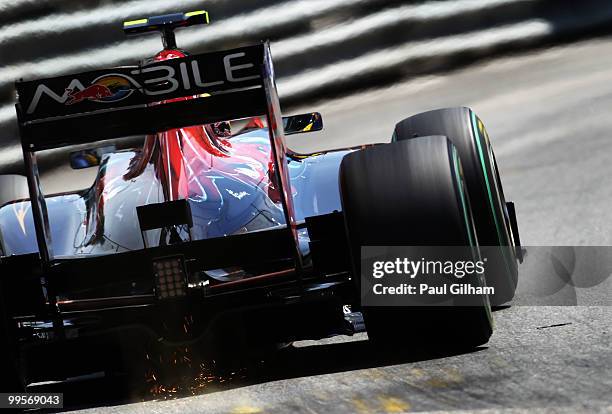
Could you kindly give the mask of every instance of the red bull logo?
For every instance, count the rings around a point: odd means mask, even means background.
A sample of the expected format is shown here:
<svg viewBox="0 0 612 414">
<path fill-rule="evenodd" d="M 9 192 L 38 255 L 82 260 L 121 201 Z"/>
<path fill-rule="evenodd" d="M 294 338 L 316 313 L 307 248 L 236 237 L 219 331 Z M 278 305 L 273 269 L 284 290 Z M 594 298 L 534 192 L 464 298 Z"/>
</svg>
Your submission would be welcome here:
<svg viewBox="0 0 612 414">
<path fill-rule="evenodd" d="M 106 102 L 115 102 L 126 98 L 134 91 L 128 79 L 118 75 L 102 76 L 97 79 L 89 86 L 83 89 L 66 89 L 68 98 L 64 105 L 72 105 L 83 101 Z"/>
<path fill-rule="evenodd" d="M 86 100 L 92 100 L 97 101 L 103 98 L 109 97 L 113 95 L 109 88 L 103 85 L 93 84 L 82 90 L 67 89 L 69 99 L 66 101 L 65 105 L 70 105 Z"/>
</svg>

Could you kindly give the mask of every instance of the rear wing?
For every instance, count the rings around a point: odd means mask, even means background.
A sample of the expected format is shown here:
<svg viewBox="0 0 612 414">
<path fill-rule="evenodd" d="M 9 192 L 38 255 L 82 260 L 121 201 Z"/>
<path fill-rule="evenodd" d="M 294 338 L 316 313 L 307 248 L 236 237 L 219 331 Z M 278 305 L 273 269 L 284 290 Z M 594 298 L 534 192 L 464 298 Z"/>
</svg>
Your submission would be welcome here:
<svg viewBox="0 0 612 414">
<path fill-rule="evenodd" d="M 266 114 L 267 106 L 262 69 L 269 49 L 266 43 L 254 46 L 196 55 L 138 66 L 106 69 L 53 78 L 16 83 L 18 98 L 17 110 L 22 142 L 30 151 L 35 151 L 138 134 L 153 133 L 173 128 Z M 196 97 L 188 100 L 177 100 L 183 97 Z"/>
<path fill-rule="evenodd" d="M 53 259 L 52 244 L 44 196 L 41 190 L 36 161 L 37 151 L 133 135 L 154 133 L 169 129 L 233 119 L 266 115 L 268 124 L 273 158 L 287 224 L 293 234 L 296 268 L 301 270 L 301 258 L 298 246 L 296 224 L 287 168 L 285 139 L 269 44 L 263 44 L 224 51 L 187 56 L 183 58 L 134 66 L 92 71 L 73 75 L 15 83 L 19 100 L 16 106 L 39 250 L 43 264 L 49 264 Z"/>
</svg>

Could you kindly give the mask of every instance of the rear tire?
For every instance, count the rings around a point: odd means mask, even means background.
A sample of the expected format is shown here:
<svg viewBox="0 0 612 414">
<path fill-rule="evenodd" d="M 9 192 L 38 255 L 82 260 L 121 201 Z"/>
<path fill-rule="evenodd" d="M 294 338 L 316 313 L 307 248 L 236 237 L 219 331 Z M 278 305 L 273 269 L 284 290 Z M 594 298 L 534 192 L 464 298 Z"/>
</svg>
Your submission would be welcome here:
<svg viewBox="0 0 612 414">
<path fill-rule="evenodd" d="M 6 290 L 3 286 L 3 282 L 2 277 L 9 277 L 13 273 L 6 269 L 6 263 L 3 265 L 0 261 L 0 378 L 0 392 L 23 392 L 25 388 L 20 370 L 18 346 L 16 335 L 16 327 L 11 318 L 9 310 L 6 308 L 5 299 Z M 0 207 L 15 200 L 29 198 L 27 181 L 26 177 L 19 175 L 0 175 Z M 2 246 L 2 236 L 0 233 L 0 257 L 4 255 L 4 246 Z"/>
<path fill-rule="evenodd" d="M 16 335 L 16 327 L 9 316 L 8 310 L 5 308 L 4 293 L 0 279 L 0 372 L 0 392 L 22 392 L 26 389 L 20 370 L 18 346 Z M 2 273 L 2 265 L 0 262 L 0 276 Z"/>
<path fill-rule="evenodd" d="M 459 157 L 453 145 L 443 136 L 430 136 L 366 148 L 345 156 L 340 166 L 340 186 L 342 203 L 353 263 L 354 279 L 359 290 L 360 278 L 360 247 L 366 245 L 467 246 L 476 242 L 470 206 L 464 188 Z M 489 300 L 483 296 L 480 306 L 462 307 L 363 307 L 362 310 L 369 338 L 379 344 L 406 347 L 410 344 L 431 347 L 472 347 L 487 343 L 493 328 Z"/>
<path fill-rule="evenodd" d="M 435 110 L 415 115 L 405 119 L 397 124 L 393 136 L 393 141 L 409 140 L 419 136 L 444 135 L 454 144 L 460 155 L 470 200 L 474 215 L 478 241 L 484 256 L 488 259 L 486 269 L 487 284 L 495 288 L 495 294 L 491 296 L 491 302 L 495 305 L 500 305 L 509 301 L 514 297 L 518 281 L 517 246 L 516 246 L 497 165 L 491 144 L 484 125 L 471 109 L 463 107 Z"/>
</svg>

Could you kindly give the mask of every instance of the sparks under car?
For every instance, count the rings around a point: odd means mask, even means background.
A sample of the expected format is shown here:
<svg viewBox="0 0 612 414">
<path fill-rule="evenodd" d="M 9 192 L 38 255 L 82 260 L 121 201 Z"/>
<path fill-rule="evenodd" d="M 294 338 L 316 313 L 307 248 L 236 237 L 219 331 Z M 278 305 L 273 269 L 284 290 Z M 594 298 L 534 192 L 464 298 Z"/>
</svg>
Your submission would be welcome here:
<svg viewBox="0 0 612 414">
<path fill-rule="evenodd" d="M 475 346 L 487 342 L 493 330 L 489 301 L 485 294 L 477 307 L 362 307 L 359 294 L 361 245 L 499 246 L 499 253 L 490 255 L 486 283 L 496 288 L 495 304 L 509 301 L 515 293 L 520 246 L 513 204 L 506 202 L 492 147 L 482 121 L 468 108 L 447 108 L 414 115 L 398 122 L 392 137 L 380 137 L 381 144 L 309 154 L 297 154 L 286 147 L 285 135 L 321 131 L 323 119 L 318 112 L 282 118 L 268 43 L 222 51 L 191 55 L 175 46 L 174 29 L 208 21 L 205 11 L 159 16 L 125 23 L 127 34 L 161 31 L 164 49 L 136 66 L 113 68 L 52 78 L 17 82 L 17 109 L 26 176 L 0 175 L 0 356 L 2 391 L 17 390 L 31 382 L 72 377 L 87 370 L 106 370 L 123 342 L 163 347 L 182 342 L 218 350 L 257 349 L 302 339 L 316 339 L 363 330 L 354 315 L 362 315 L 370 339 L 380 344 L 398 344 L 408 335 L 417 343 Z M 73 168 L 98 167 L 94 184 L 85 190 L 53 195 L 42 194 L 36 160 L 38 151 L 88 144 L 89 148 L 70 154 Z M 137 148 L 117 150 L 102 141 L 135 136 L 144 137 Z M 190 329 L 184 329 L 185 315 L 189 315 Z"/>
</svg>

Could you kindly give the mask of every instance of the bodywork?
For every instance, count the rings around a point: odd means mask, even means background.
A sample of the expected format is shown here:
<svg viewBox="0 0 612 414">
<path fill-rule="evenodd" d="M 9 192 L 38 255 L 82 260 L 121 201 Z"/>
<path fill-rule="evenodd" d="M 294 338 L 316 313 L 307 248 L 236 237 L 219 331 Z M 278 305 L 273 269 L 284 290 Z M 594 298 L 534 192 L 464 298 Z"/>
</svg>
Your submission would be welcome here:
<svg viewBox="0 0 612 414">
<path fill-rule="evenodd" d="M 309 155 L 295 154 L 286 148 L 268 45 L 194 57 L 168 56 L 174 65 L 128 68 L 17 85 L 21 99 L 33 103 L 17 106 L 31 199 L 19 200 L 0 207 L 0 236 L 2 243 L 2 292 L 20 292 L 5 297 L 6 307 L 15 325 L 21 357 L 30 361 L 25 374 L 30 381 L 51 377 L 62 378 L 90 368 L 82 364 L 92 352 L 109 354 L 116 343 L 151 343 L 161 346 L 217 342 L 239 331 L 256 342 L 273 343 L 354 333 L 355 325 L 344 317 L 343 306 L 355 302 L 337 180 L 340 162 L 349 149 Z M 105 154 L 92 187 L 85 190 L 42 198 L 35 151 L 144 132 L 143 147 Z M 116 89 L 108 79 L 135 76 L 134 84 L 145 85 L 152 81 L 133 75 L 164 68 L 176 72 L 201 64 L 212 74 L 220 68 L 207 63 L 223 60 L 227 79 L 216 84 L 232 83 L 217 93 L 205 93 L 201 85 L 191 91 L 183 77 L 184 91 L 158 94 L 169 82 L 156 84 L 147 91 Z M 173 225 L 144 232 L 137 210 L 151 204 L 163 208 L 176 200 L 186 200 L 190 208 L 189 229 L 182 233 Z M 160 297 L 155 263 L 170 257 L 183 263 L 186 292 L 169 300 Z M 64 102 L 40 101 L 39 90 L 68 83 L 83 87 L 67 90 Z M 231 137 L 216 133 L 213 123 L 234 118 L 247 119 L 247 126 Z M 113 95 L 100 95 L 86 83 L 98 85 L 101 78 Z M 260 63 L 232 66 L 231 59 L 250 59 Z M 115 111 L 106 111 L 104 105 L 118 95 Z M 31 113 L 40 103 L 44 116 Z M 190 321 L 190 329 L 183 329 L 186 316 Z"/>
<path fill-rule="evenodd" d="M 212 144 L 203 126 L 198 126 L 147 137 L 145 147 L 108 154 L 103 159 L 93 185 L 83 191 L 46 197 L 55 257 L 61 258 L 79 257 L 137 250 L 144 248 L 135 207 L 180 198 L 189 200 L 194 220 L 193 235 L 196 240 L 218 237 L 283 226 L 285 222 L 277 190 L 274 185 L 270 146 L 267 128 L 256 129 Z M 298 222 L 308 217 L 327 214 L 341 210 L 337 177 L 340 161 L 351 149 L 315 154 L 289 156 L 289 169 L 292 195 Z M 6 256 L 34 253 L 38 252 L 30 200 L 22 200 L 10 203 L 0 208 L 0 231 Z M 159 232 L 149 235 L 149 245 L 159 245 Z M 304 254 L 308 252 L 308 235 L 302 232 Z M 173 178 L 169 181 L 163 178 L 168 174 L 168 164 L 173 172 Z M 163 149 L 168 150 L 169 156 L 162 156 Z M 214 145 L 223 145 L 222 150 Z"/>
</svg>

